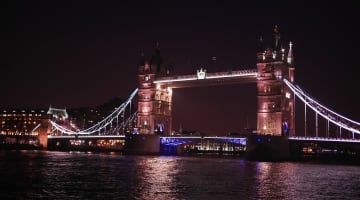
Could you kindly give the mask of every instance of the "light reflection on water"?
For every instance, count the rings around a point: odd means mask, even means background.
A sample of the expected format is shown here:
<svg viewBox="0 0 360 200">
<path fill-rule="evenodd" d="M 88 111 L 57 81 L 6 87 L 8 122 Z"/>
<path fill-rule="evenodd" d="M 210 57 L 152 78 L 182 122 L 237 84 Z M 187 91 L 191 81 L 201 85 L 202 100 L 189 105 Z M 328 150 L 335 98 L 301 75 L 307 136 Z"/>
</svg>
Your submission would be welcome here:
<svg viewBox="0 0 360 200">
<path fill-rule="evenodd" d="M 140 189 L 136 196 L 142 199 L 176 199 L 176 190 L 175 179 L 178 172 L 178 168 L 177 164 L 178 162 L 176 157 L 138 157 L 135 163 L 138 170 L 139 181 L 137 186 L 139 190 Z"/>
<path fill-rule="evenodd" d="M 174 157 L 170 156 L 125 156 L 117 154 L 104 154 L 72 152 L 14 151 L 0 151 L 0 199 L 360 199 L 360 166 L 315 164 L 284 162 L 254 162 L 236 158 Z"/>
</svg>

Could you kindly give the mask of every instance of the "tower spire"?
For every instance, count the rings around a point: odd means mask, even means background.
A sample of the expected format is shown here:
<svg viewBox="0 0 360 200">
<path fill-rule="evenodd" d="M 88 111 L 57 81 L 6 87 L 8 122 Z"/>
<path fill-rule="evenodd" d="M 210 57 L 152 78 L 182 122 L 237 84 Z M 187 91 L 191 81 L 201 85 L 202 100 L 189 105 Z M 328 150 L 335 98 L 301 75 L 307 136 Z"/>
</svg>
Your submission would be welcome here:
<svg viewBox="0 0 360 200">
<path fill-rule="evenodd" d="M 140 66 L 144 66 L 146 61 L 145 57 L 144 52 L 141 51 L 140 56 L 139 64 Z"/>
<path fill-rule="evenodd" d="M 160 50 L 159 43 L 157 40 L 155 48 L 156 50 Z"/>
<path fill-rule="evenodd" d="M 293 65 L 294 63 L 294 59 L 292 51 L 292 47 L 293 43 L 291 41 L 289 44 L 289 49 L 287 59 L 288 64 L 289 64 Z"/>
<path fill-rule="evenodd" d="M 274 50 L 279 50 L 280 44 L 279 45 L 280 41 L 280 33 L 278 29 L 278 27 L 279 26 L 275 25 L 274 30 Z"/>
<path fill-rule="evenodd" d="M 156 44 L 155 51 L 151 59 L 151 67 L 153 71 L 153 72 L 158 73 L 162 70 L 161 69 L 163 63 L 162 58 L 160 54 L 159 42 L 156 42 Z"/>
<path fill-rule="evenodd" d="M 258 52 L 263 52 L 264 50 L 263 44 L 263 40 L 262 36 L 260 36 L 258 42 Z"/>
</svg>

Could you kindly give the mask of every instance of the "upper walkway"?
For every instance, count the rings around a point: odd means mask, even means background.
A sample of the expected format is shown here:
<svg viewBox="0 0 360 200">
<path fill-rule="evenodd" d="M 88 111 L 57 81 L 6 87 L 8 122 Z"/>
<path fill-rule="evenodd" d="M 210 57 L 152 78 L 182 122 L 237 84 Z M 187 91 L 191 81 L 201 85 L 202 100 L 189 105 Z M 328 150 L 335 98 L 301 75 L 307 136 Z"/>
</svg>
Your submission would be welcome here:
<svg viewBox="0 0 360 200">
<path fill-rule="evenodd" d="M 257 74 L 257 69 L 237 70 L 232 70 L 224 72 L 220 72 L 208 73 L 203 69 L 199 69 L 196 74 L 188 75 L 182 75 L 162 77 L 158 77 L 154 82 L 154 84 L 171 86 L 169 87 L 176 88 L 192 87 L 225 84 L 243 83 L 252 82 L 256 82 Z"/>
</svg>

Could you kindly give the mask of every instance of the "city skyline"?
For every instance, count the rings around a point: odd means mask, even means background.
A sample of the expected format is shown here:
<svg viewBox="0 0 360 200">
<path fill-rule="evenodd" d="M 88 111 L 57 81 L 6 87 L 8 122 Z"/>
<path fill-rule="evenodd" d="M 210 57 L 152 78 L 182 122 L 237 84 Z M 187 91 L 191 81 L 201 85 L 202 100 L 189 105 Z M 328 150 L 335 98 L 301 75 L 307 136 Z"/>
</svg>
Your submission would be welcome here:
<svg viewBox="0 0 360 200">
<path fill-rule="evenodd" d="M 175 74 L 193 74 L 202 67 L 210 71 L 224 71 L 232 69 L 256 69 L 256 54 L 259 36 L 262 36 L 265 44 L 271 45 L 274 25 L 278 25 L 281 35 L 281 45 L 287 49 L 290 41 L 294 43 L 293 47 L 295 63 L 295 82 L 320 102 L 353 120 L 360 121 L 359 108 L 356 103 L 360 100 L 355 91 L 360 82 L 356 75 L 356 48 L 359 41 L 355 28 L 359 18 L 353 7 L 344 3 L 336 4 L 307 3 L 288 4 L 269 2 L 262 3 L 258 2 L 243 4 L 239 2 L 233 3 L 176 3 L 172 5 L 164 3 L 119 3 L 83 4 L 78 2 L 55 4 L 47 2 L 28 3 L 9 6 L 8 33 L 4 43 L 8 53 L 5 60 L 9 61 L 1 69 L 2 78 L 0 82 L 2 94 L 0 101 L 1 108 L 45 108 L 50 105 L 61 108 L 68 108 L 99 105 L 115 97 L 126 98 L 137 86 L 137 68 L 142 54 L 149 59 L 158 43 L 165 63 L 173 64 Z M 181 123 L 183 128 L 215 133 L 219 131 L 237 132 L 249 124 L 253 127 L 256 119 L 256 84 L 200 88 L 174 89 L 173 128 L 178 129 Z"/>
</svg>

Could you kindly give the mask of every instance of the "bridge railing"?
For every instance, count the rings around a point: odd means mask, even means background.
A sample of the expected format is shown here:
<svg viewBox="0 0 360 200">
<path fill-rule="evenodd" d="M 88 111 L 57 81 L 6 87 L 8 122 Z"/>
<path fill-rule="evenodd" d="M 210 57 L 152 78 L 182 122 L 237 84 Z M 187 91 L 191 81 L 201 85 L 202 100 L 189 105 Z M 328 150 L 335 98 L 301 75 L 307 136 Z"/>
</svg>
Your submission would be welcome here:
<svg viewBox="0 0 360 200">
<path fill-rule="evenodd" d="M 314 141 L 331 142 L 341 142 L 356 143 L 360 143 L 360 140 L 358 139 L 354 139 L 338 138 L 330 138 L 314 137 L 297 136 L 293 136 L 289 137 L 289 140 L 307 141 Z"/>
</svg>

